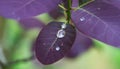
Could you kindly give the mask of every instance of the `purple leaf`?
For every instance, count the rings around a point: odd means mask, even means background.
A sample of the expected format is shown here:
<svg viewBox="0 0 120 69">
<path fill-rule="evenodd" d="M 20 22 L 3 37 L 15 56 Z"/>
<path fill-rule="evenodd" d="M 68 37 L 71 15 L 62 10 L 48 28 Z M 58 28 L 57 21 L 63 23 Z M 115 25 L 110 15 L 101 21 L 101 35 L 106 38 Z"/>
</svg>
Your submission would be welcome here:
<svg viewBox="0 0 120 69">
<path fill-rule="evenodd" d="M 63 13 L 60 8 L 57 8 L 49 12 L 50 16 L 54 18 L 55 19 L 59 18 L 59 17 L 63 16 Z"/>
<path fill-rule="evenodd" d="M 42 13 L 48 12 L 57 7 L 58 5 L 61 1 L 62 0 L 1 0 L 0 3 L 0 15 L 8 18 L 13 18 L 17 19 L 26 18 L 32 17 L 38 15 Z"/>
<path fill-rule="evenodd" d="M 79 5 L 78 1 L 79 2 L 78 0 L 73 0 L 72 5 L 72 7 L 78 7 Z"/>
<path fill-rule="evenodd" d="M 84 9 L 81 9 L 75 12 L 73 10 L 72 17 L 72 18 L 76 26 L 79 30 L 80 31 L 86 35 L 90 36 L 91 37 L 104 42 L 111 45 L 118 47 L 120 47 L 120 36 L 119 38 L 120 34 L 120 9 L 115 6 L 114 6 L 111 4 L 110 4 L 103 2 L 99 2 L 95 1 L 91 3 L 84 7 Z"/>
<path fill-rule="evenodd" d="M 68 24 L 67 25 L 61 22 L 52 22 L 50 23 L 43 28 L 38 36 L 38 37 L 35 43 L 35 53 L 37 58 L 41 63 L 46 65 L 51 64 L 59 60 L 64 57 L 66 53 L 70 50 L 75 39 L 76 34 L 76 30 L 75 29 L 72 25 Z"/>
<path fill-rule="evenodd" d="M 59 17 L 63 16 L 64 10 L 62 8 L 58 7 L 59 8 L 56 8 L 49 12 L 50 16 L 54 18 L 55 19 L 59 18 Z M 62 3 L 64 7 L 67 8 L 68 8 L 68 0 L 61 0 L 61 5 Z"/>
<path fill-rule="evenodd" d="M 120 0 L 99 0 L 97 1 L 102 1 L 109 4 L 114 5 L 114 6 L 119 8 L 120 10 Z"/>
<path fill-rule="evenodd" d="M 62 2 L 65 8 L 68 8 L 68 2 L 69 4 L 68 0 L 62 0 Z"/>
<path fill-rule="evenodd" d="M 26 19 L 23 19 L 19 20 L 20 23 L 22 27 L 26 29 L 37 28 L 41 28 L 45 26 L 43 23 L 38 20 L 34 18 L 30 18 Z"/>
<path fill-rule="evenodd" d="M 76 38 L 74 43 L 70 51 L 68 52 L 67 57 L 70 58 L 75 58 L 80 55 L 84 52 L 91 48 L 92 44 L 92 40 L 89 38 L 85 36 L 78 31 L 77 30 Z"/>
</svg>

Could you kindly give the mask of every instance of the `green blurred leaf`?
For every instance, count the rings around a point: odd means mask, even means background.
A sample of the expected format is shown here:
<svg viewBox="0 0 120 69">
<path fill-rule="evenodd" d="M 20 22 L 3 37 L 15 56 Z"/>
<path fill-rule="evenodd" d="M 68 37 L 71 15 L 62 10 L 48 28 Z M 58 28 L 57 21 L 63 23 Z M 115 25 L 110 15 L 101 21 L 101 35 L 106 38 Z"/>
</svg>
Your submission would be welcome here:
<svg viewBox="0 0 120 69">
<path fill-rule="evenodd" d="M 12 49 L 10 48 L 16 45 L 14 44 L 18 44 L 17 43 L 21 37 L 23 31 L 19 25 L 19 23 L 17 21 L 9 19 L 6 19 L 5 22 L 5 28 L 3 38 L 3 42 L 2 42 L 4 46 L 5 49 Z"/>
<path fill-rule="evenodd" d="M 0 17 L 0 42 L 3 36 L 4 24 L 5 26 L 4 20 L 5 22 L 4 18 Z"/>
<path fill-rule="evenodd" d="M 48 13 L 45 13 L 41 14 L 35 17 L 44 23 L 47 24 L 52 21 L 54 20 L 50 17 Z"/>
<path fill-rule="evenodd" d="M 15 49 L 14 47 L 14 50 L 11 56 L 12 57 L 12 61 L 17 60 L 28 58 L 29 58 L 32 54 L 33 53 L 31 49 L 33 45 L 33 41 L 34 41 L 38 34 L 39 30 L 34 29 L 36 30 L 31 30 L 25 33 L 26 34 L 22 37 L 23 39 L 22 38 L 18 44 L 17 45 Z M 34 69 L 34 65 L 31 61 L 29 62 L 23 62 L 16 64 L 11 67 L 11 69 Z"/>
<path fill-rule="evenodd" d="M 7 62 L 7 61 L 2 48 L 0 46 L 0 62 L 4 64 L 8 63 Z"/>
<path fill-rule="evenodd" d="M 101 51 L 102 52 L 106 55 L 105 56 L 109 58 L 111 64 L 114 65 L 114 69 L 120 69 L 120 48 L 117 48 L 113 46 L 111 46 L 102 42 L 95 40 L 94 39 L 94 43 L 97 47 L 98 50 L 98 47 Z"/>
</svg>

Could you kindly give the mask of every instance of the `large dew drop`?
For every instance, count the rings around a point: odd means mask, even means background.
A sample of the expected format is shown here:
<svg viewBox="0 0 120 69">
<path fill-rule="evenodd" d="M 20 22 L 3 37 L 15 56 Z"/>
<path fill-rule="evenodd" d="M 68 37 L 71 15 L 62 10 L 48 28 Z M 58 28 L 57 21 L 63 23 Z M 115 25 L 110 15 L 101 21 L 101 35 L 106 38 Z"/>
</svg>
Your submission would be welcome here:
<svg viewBox="0 0 120 69">
<path fill-rule="evenodd" d="M 81 16 L 80 21 L 84 21 L 85 19 L 86 18 L 82 17 Z"/>
<path fill-rule="evenodd" d="M 57 34 L 57 38 L 63 38 L 65 35 L 65 31 L 62 29 L 58 31 Z"/>
<path fill-rule="evenodd" d="M 58 51 L 60 50 L 60 49 L 59 45 L 58 47 L 55 48 L 57 52 Z"/>
<path fill-rule="evenodd" d="M 101 10 L 101 8 L 97 8 L 97 10 Z"/>
</svg>

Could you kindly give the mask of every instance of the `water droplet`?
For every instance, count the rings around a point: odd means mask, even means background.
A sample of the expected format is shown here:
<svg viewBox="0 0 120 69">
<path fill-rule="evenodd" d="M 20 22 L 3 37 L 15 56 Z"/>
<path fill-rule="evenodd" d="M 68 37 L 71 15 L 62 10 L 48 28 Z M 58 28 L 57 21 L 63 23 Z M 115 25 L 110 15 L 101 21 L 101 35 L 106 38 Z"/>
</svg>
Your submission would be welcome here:
<svg viewBox="0 0 120 69">
<path fill-rule="evenodd" d="M 46 43 L 43 43 L 43 45 L 46 45 Z"/>
<path fill-rule="evenodd" d="M 61 43 L 61 46 L 65 45 L 63 44 L 65 43 Z"/>
<path fill-rule="evenodd" d="M 86 18 L 82 17 L 81 16 L 80 21 L 84 21 L 85 19 Z"/>
<path fill-rule="evenodd" d="M 66 27 L 66 24 L 62 24 L 61 27 L 63 29 L 67 28 Z"/>
<path fill-rule="evenodd" d="M 55 51 L 59 51 L 60 49 L 60 47 L 58 45 L 55 49 L 57 50 Z"/>
<path fill-rule="evenodd" d="M 65 35 L 65 31 L 62 29 L 58 31 L 57 34 L 58 39 L 59 38 L 63 38 Z"/>
<path fill-rule="evenodd" d="M 102 8 L 97 8 L 97 10 L 100 10 Z"/>
</svg>

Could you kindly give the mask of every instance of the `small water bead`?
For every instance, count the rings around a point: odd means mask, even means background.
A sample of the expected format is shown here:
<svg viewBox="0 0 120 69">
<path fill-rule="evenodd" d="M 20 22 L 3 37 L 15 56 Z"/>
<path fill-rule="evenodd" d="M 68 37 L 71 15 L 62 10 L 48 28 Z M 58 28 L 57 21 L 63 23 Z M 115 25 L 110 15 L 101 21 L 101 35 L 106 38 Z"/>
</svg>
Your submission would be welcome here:
<svg viewBox="0 0 120 69">
<path fill-rule="evenodd" d="M 61 27 L 63 29 L 67 28 L 66 27 L 66 24 L 62 24 Z"/>
<path fill-rule="evenodd" d="M 97 8 L 97 10 L 101 10 L 101 8 Z"/>
<path fill-rule="evenodd" d="M 55 49 L 57 50 L 55 51 L 59 51 L 60 49 L 60 47 L 58 45 Z"/>
<path fill-rule="evenodd" d="M 81 17 L 80 20 L 80 21 L 84 21 L 85 19 L 85 17 Z"/>
<path fill-rule="evenodd" d="M 62 29 L 58 31 L 57 34 L 57 38 L 63 38 L 65 35 L 65 31 Z"/>
<path fill-rule="evenodd" d="M 43 45 L 46 45 L 46 43 L 43 43 Z"/>
</svg>

